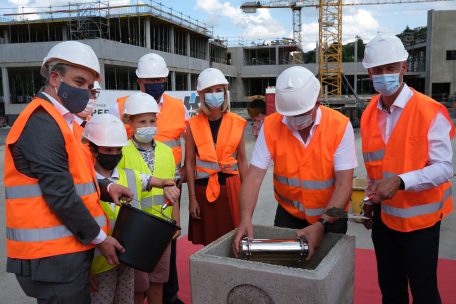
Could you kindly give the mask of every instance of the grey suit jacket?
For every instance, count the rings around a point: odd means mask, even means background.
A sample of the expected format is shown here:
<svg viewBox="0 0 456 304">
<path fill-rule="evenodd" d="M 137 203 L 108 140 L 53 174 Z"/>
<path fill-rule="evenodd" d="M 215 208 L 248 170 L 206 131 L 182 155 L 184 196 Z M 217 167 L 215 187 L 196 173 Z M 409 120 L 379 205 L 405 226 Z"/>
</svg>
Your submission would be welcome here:
<svg viewBox="0 0 456 304">
<path fill-rule="evenodd" d="M 45 201 L 60 220 L 82 244 L 88 244 L 98 235 L 100 228 L 88 211 L 81 199 L 75 192 L 73 179 L 69 171 L 68 159 L 63 136 L 55 120 L 44 109 L 37 109 L 30 117 L 18 141 L 11 149 L 15 167 L 22 173 L 33 178 L 37 178 Z M 7 271 L 17 274 L 31 276 L 33 280 L 48 282 L 70 282 L 80 273 L 87 270 L 93 258 L 93 250 L 88 251 L 66 254 L 31 260 L 26 260 L 7 258 Z M 106 187 L 107 183 L 102 181 L 104 196 L 106 198 Z M 39 98 L 48 99 L 43 95 L 38 94 Z"/>
</svg>

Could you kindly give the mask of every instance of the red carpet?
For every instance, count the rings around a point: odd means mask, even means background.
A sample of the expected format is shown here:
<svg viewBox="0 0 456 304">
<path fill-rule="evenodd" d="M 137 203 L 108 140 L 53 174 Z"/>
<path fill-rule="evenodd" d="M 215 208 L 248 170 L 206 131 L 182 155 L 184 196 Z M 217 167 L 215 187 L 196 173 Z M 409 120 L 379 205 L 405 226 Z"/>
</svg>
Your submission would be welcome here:
<svg viewBox="0 0 456 304">
<path fill-rule="evenodd" d="M 377 275 L 375 255 L 373 250 L 367 249 L 356 249 L 355 268 L 355 294 L 354 296 L 356 304 L 362 304 L 366 303 L 373 304 L 381 303 L 381 296 L 377 281 Z M 190 279 L 189 266 L 189 256 L 203 247 L 199 245 L 194 245 L 188 241 L 187 237 L 183 237 L 178 240 L 177 264 L 180 290 L 179 297 L 187 304 L 191 303 Z M 440 295 L 441 293 L 442 303 L 447 304 L 456 304 L 456 260 L 439 259 L 438 274 Z"/>
</svg>

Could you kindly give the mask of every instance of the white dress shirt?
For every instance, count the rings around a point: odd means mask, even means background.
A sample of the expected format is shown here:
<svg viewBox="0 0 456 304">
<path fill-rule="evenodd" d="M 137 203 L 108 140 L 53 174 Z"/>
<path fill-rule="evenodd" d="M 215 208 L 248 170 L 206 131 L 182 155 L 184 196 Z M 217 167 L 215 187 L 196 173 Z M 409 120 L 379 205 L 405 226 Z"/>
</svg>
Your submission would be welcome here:
<svg viewBox="0 0 456 304">
<path fill-rule="evenodd" d="M 422 169 L 412 171 L 399 175 L 404 182 L 405 190 L 412 191 L 421 191 L 435 187 L 445 182 L 453 176 L 452 158 L 453 154 L 449 133 L 451 129 L 450 123 L 440 111 L 430 126 L 428 133 L 428 143 L 429 147 L 428 156 L 428 165 Z M 397 122 L 403 110 L 413 95 L 413 91 L 404 83 L 404 87 L 390 108 L 390 112 L 383 109 L 382 103 L 380 97 L 377 105 L 378 113 L 378 124 L 383 140 L 387 144 Z"/>
<path fill-rule="evenodd" d="M 336 171 L 352 169 L 358 166 L 357 165 L 353 127 L 349 121 L 346 128 L 344 135 L 334 155 L 334 170 Z M 263 127 L 261 127 L 251 159 L 250 163 L 255 166 L 261 169 L 267 169 L 273 159 L 267 147 Z M 285 116 L 282 118 L 282 123 L 286 125 L 290 131 L 301 143 L 306 148 L 309 144 L 317 128 L 320 124 L 322 113 L 320 108 L 318 108 L 316 114 L 315 122 L 311 128 L 309 135 L 305 143 L 300 134 L 289 125 Z"/>
<path fill-rule="evenodd" d="M 51 96 L 48 94 L 44 92 L 40 92 L 47 97 L 59 112 L 64 118 L 71 130 L 73 131 L 73 121 L 75 120 L 75 116 L 59 102 Z"/>
</svg>

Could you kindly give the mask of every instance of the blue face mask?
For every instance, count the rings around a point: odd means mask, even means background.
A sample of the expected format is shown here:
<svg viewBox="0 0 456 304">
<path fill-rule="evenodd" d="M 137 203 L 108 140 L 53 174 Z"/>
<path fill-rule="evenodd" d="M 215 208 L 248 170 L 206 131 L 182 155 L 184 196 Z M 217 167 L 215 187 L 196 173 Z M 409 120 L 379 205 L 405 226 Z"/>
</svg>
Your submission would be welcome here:
<svg viewBox="0 0 456 304">
<path fill-rule="evenodd" d="M 215 93 L 205 93 L 205 104 L 211 109 L 219 108 L 224 102 L 225 98 L 225 93 L 223 92 L 217 92 Z"/>
<path fill-rule="evenodd" d="M 55 88 L 56 93 L 60 99 L 64 107 L 71 113 L 75 114 L 83 111 L 86 107 L 89 101 L 89 89 L 83 89 L 74 87 L 67 84 L 60 78 L 61 82 L 58 88 Z"/>
<path fill-rule="evenodd" d="M 159 103 L 160 99 L 166 88 L 166 82 L 161 82 L 163 83 L 148 83 L 144 84 L 145 89 L 145 93 L 149 94 L 150 95 Z"/>
<path fill-rule="evenodd" d="M 393 73 L 395 74 L 390 74 L 372 75 L 373 86 L 378 93 L 385 96 L 390 96 L 397 92 L 401 84 L 400 78 L 400 74 L 398 73 Z"/>
</svg>

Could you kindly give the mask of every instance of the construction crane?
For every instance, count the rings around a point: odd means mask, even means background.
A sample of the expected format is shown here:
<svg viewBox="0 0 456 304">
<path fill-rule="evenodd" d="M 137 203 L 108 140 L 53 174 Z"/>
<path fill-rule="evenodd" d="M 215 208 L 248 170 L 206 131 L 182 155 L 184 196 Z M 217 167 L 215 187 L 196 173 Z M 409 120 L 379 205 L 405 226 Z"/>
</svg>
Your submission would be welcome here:
<svg viewBox="0 0 456 304">
<path fill-rule="evenodd" d="M 456 0 L 351 0 L 290 0 L 276 1 L 272 0 L 270 1 L 254 1 L 244 2 L 240 8 L 246 13 L 255 13 L 257 8 L 291 8 L 293 13 L 293 37 L 299 47 L 302 47 L 301 28 L 301 10 L 305 7 L 314 7 L 319 8 L 319 32 L 318 55 L 319 68 L 318 72 L 321 85 L 322 95 L 327 96 L 342 96 L 342 6 L 398 4 L 436 2 L 441 2 L 456 1 Z"/>
</svg>

